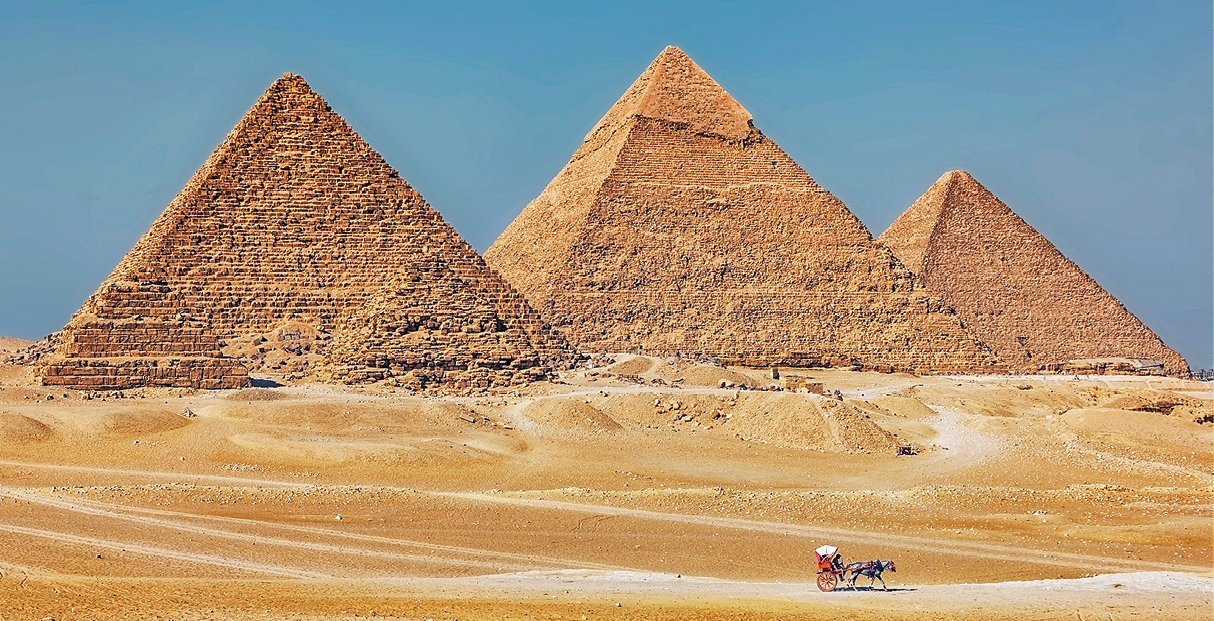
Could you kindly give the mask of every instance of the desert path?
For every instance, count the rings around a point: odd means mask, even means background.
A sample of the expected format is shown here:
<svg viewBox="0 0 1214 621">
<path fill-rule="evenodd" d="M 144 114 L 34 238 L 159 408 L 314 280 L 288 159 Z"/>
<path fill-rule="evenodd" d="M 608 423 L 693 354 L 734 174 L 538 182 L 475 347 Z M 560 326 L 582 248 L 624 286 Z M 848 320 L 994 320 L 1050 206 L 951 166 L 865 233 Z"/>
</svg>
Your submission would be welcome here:
<svg viewBox="0 0 1214 621">
<path fill-rule="evenodd" d="M 146 470 L 129 470 L 77 465 L 53 464 L 0 460 L 0 466 L 7 466 L 17 468 L 30 468 L 56 470 L 89 474 L 116 475 L 114 476 L 186 480 L 245 485 L 262 485 L 272 487 L 299 489 L 315 489 L 315 484 L 265 479 L 246 478 L 221 475 L 212 475 L 181 472 Z"/>
<path fill-rule="evenodd" d="M 625 570 L 629 568 L 619 566 L 462 546 L 446 545 L 316 527 L 134 507 L 84 500 L 69 501 L 0 487 L 0 496 L 84 515 L 129 522 L 186 533 L 327 554 L 361 557 L 377 557 L 393 561 L 462 566 L 487 573 L 570 569 Z M 257 565 L 205 555 L 183 553 L 131 543 L 107 541 L 62 532 L 28 528 L 0 523 L 0 529 L 16 533 L 124 549 L 177 560 L 254 570 L 296 577 L 330 578 L 335 576 L 264 565 Z M 257 530 L 304 534 L 316 538 L 344 540 L 346 545 L 323 543 L 314 540 L 289 539 L 256 532 Z M 437 554 L 418 554 L 393 552 L 357 545 L 353 542 L 374 545 L 428 550 Z M 212 526 L 202 526 L 192 522 L 203 521 Z M 452 554 L 474 558 L 451 558 Z"/>
<path fill-rule="evenodd" d="M 48 539 L 61 542 L 129 552 L 190 563 L 210 565 L 232 569 L 297 578 L 332 578 L 322 573 L 221 557 L 215 555 L 191 553 L 172 549 L 77 535 L 62 532 L 31 528 L 8 524 L 0 524 L 0 530 L 16 534 Z"/>
<path fill-rule="evenodd" d="M 889 533 L 861 532 L 841 528 L 810 526 L 734 518 L 659 512 L 648 510 L 560 501 L 508 497 L 479 493 L 435 492 L 434 495 L 484 502 L 519 505 L 527 507 L 589 513 L 599 516 L 626 516 L 644 519 L 702 525 L 773 534 L 793 536 L 821 541 L 864 543 L 918 550 L 940 554 L 952 554 L 973 557 L 1079 568 L 1129 572 L 1146 570 L 1208 572 L 1210 567 L 1158 563 L 1118 559 L 1094 555 L 1057 552 L 1043 553 L 1011 546 L 973 542 L 960 542 L 951 539 L 919 537 Z"/>
</svg>

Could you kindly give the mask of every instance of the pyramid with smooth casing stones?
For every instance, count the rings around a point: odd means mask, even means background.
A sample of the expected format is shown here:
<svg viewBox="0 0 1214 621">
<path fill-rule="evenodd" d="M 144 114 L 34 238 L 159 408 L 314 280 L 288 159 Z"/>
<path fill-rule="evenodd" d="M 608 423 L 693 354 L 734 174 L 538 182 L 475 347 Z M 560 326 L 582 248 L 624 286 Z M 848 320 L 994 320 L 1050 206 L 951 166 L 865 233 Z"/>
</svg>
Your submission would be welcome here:
<svg viewBox="0 0 1214 621">
<path fill-rule="evenodd" d="M 930 372 L 990 369 L 994 359 L 888 250 L 875 244 L 865 225 L 753 125 L 751 115 L 679 49 L 667 47 L 589 133 L 568 164 L 485 252 L 486 261 L 516 287 L 572 344 L 584 351 L 672 353 L 710 356 L 729 364 L 850 365 Z"/>
<path fill-rule="evenodd" d="M 268 89 L 61 333 L 59 350 L 41 368 L 43 383 L 81 388 L 123 388 L 152 385 L 222 388 L 249 384 L 242 362 L 222 355 L 220 347 L 239 355 L 246 366 L 274 372 L 294 357 L 312 362 L 305 375 L 346 382 L 377 380 L 396 375 L 411 385 L 467 387 L 512 384 L 546 376 L 550 365 L 567 357 L 563 342 L 442 218 L 298 76 L 287 74 Z"/>
<path fill-rule="evenodd" d="M 891 248 L 901 261 L 922 278 L 931 290 L 952 306 L 975 335 L 995 349 L 1012 371 L 1057 370 L 1070 360 L 1097 358 L 1134 358 L 1161 361 L 1169 373 L 1188 373 L 1187 363 L 1117 300 L 967 172 L 953 171 L 944 174 L 877 239 Z"/>
</svg>

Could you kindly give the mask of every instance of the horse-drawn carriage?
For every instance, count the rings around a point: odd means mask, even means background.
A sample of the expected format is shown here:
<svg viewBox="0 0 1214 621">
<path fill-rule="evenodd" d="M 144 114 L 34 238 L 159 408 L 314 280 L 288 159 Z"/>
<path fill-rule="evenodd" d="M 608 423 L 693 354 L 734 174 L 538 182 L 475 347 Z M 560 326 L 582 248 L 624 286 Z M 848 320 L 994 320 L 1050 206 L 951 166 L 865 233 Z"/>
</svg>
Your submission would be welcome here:
<svg viewBox="0 0 1214 621">
<path fill-rule="evenodd" d="M 818 568 L 816 584 L 821 591 L 828 592 L 835 590 L 840 582 L 844 580 L 850 571 L 851 575 L 847 585 L 854 590 L 857 578 L 861 576 L 870 577 L 870 589 L 875 581 L 880 580 L 884 590 L 888 589 L 882 577 L 884 571 L 897 571 L 894 562 L 877 560 L 851 563 L 845 566 L 841 563 L 836 546 L 824 545 L 815 550 L 815 557 Z"/>
<path fill-rule="evenodd" d="M 824 545 L 815 550 L 815 558 L 818 566 L 817 585 L 821 591 L 828 592 L 835 590 L 841 580 L 841 576 L 845 571 L 837 559 L 837 546 Z"/>
</svg>

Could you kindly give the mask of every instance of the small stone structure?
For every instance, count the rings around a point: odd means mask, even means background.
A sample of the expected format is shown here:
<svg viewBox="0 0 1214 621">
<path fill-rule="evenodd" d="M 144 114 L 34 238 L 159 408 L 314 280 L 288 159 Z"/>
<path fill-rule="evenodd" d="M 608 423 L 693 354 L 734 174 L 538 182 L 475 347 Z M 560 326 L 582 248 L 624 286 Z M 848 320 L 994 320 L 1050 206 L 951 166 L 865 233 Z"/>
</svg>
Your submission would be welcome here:
<svg viewBox="0 0 1214 621">
<path fill-rule="evenodd" d="M 1188 364 L 1117 300 L 974 178 L 963 170 L 945 173 L 877 239 L 887 246 L 937 294 L 956 309 L 960 318 L 977 337 L 992 347 L 1013 372 L 1061 371 L 1073 360 L 1099 358 L 1130 358 L 1162 361 L 1168 373 L 1188 374 Z"/>
<path fill-rule="evenodd" d="M 884 247 L 875 244 L 865 225 L 753 125 L 751 115 L 683 52 L 670 46 L 662 52 L 593 129 L 567 165 L 521 213 L 486 253 L 484 257 L 580 350 L 602 352 L 674 352 L 752 366 L 853 366 L 927 372 L 996 370 L 994 355 L 963 328 L 957 317 Z"/>
</svg>

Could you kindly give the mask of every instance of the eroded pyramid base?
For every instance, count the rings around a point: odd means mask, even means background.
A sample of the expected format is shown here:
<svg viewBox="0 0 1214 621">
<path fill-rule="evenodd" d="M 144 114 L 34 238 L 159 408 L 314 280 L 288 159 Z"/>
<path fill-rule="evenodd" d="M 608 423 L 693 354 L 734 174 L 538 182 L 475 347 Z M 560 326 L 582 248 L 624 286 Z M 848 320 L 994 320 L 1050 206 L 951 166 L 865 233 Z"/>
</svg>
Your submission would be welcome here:
<svg viewBox="0 0 1214 621">
<path fill-rule="evenodd" d="M 236 359 L 203 357 L 195 358 L 160 358 L 136 357 L 132 358 L 70 358 L 46 363 L 41 368 L 41 378 L 43 385 L 85 390 L 119 390 L 142 387 L 164 387 L 206 389 L 244 388 L 251 385 L 247 370 Z"/>
<path fill-rule="evenodd" d="M 387 366 L 382 367 L 366 365 L 337 365 L 327 368 L 324 379 L 335 383 L 354 384 L 374 383 L 386 380 L 389 385 L 416 390 L 432 389 L 453 390 L 501 388 L 524 385 L 533 382 L 551 379 L 551 373 L 546 367 L 540 366 L 524 369 L 476 367 L 469 369 L 448 369 L 420 368 L 406 369 L 393 361 L 383 361 Z"/>
</svg>

